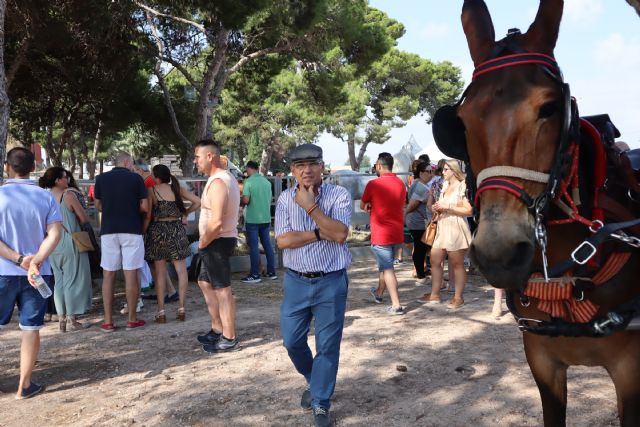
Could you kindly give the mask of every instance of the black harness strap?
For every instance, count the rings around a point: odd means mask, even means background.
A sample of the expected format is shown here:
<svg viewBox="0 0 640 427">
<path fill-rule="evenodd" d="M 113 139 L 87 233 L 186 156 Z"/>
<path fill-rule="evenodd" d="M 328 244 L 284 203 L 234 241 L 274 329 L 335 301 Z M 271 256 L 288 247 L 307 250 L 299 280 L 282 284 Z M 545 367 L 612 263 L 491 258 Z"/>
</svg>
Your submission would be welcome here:
<svg viewBox="0 0 640 427">
<path fill-rule="evenodd" d="M 575 265 L 583 265 L 592 257 L 596 254 L 598 246 L 614 233 L 620 230 L 640 224 L 640 218 L 634 220 L 617 223 L 611 223 L 603 226 L 591 236 L 584 241 L 572 252 L 571 257 L 564 260 L 551 267 L 548 271 L 549 277 L 557 277 Z"/>
<path fill-rule="evenodd" d="M 574 323 L 555 318 L 550 321 L 526 318 L 519 315 L 515 305 L 515 296 L 513 291 L 506 291 L 506 297 L 507 307 L 517 321 L 520 331 L 534 333 L 538 335 L 556 337 L 560 336 L 573 337 L 603 337 L 608 336 L 616 332 L 625 330 L 633 318 L 640 314 L 640 296 L 609 311 L 606 316 L 600 317 L 586 323 Z"/>
</svg>

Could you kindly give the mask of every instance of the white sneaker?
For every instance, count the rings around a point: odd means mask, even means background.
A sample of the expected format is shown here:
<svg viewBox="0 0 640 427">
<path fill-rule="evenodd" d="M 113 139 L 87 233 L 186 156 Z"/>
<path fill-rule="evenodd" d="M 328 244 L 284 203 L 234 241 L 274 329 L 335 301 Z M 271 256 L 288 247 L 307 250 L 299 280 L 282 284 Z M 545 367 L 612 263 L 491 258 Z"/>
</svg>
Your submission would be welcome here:
<svg viewBox="0 0 640 427">
<path fill-rule="evenodd" d="M 136 308 L 136 313 L 142 312 L 141 311 L 144 306 L 144 305 L 141 298 L 139 298 Z M 123 307 L 120 311 L 121 314 L 128 314 L 128 306 L 126 302 Z"/>
<path fill-rule="evenodd" d="M 425 278 L 419 279 L 415 282 L 416 286 L 420 286 L 429 284 L 429 280 L 428 277 L 423 277 Z"/>
</svg>

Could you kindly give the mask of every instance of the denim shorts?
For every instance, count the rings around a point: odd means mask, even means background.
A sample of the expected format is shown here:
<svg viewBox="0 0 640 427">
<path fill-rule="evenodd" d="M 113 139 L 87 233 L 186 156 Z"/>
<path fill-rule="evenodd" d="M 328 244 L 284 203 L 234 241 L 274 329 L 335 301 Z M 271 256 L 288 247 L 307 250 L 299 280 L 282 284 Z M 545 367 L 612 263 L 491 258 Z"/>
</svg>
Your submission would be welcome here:
<svg viewBox="0 0 640 427">
<path fill-rule="evenodd" d="M 394 264 L 393 264 L 395 252 L 400 245 L 398 244 L 391 245 L 371 245 L 372 252 L 373 252 L 377 260 L 378 268 L 380 272 L 391 269 L 394 269 Z"/>
<path fill-rule="evenodd" d="M 0 276 L 0 329 L 4 328 L 10 322 L 16 303 L 19 311 L 19 325 L 22 330 L 38 330 L 42 328 L 44 316 L 47 305 L 47 300 L 42 297 L 37 289 L 31 286 L 26 276 Z M 53 282 L 53 275 L 45 275 L 43 277 L 46 283 L 51 287 Z"/>
</svg>

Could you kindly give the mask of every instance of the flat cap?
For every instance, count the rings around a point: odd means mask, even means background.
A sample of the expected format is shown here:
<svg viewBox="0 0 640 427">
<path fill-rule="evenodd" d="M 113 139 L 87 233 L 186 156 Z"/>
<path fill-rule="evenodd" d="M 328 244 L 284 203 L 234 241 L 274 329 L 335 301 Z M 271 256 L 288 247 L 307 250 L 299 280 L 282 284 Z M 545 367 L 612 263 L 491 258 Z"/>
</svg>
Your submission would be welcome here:
<svg viewBox="0 0 640 427">
<path fill-rule="evenodd" d="M 323 156 L 322 148 L 314 144 L 304 144 L 297 146 L 291 151 L 290 155 L 290 159 L 291 163 L 303 161 L 322 161 L 322 154 Z"/>
</svg>

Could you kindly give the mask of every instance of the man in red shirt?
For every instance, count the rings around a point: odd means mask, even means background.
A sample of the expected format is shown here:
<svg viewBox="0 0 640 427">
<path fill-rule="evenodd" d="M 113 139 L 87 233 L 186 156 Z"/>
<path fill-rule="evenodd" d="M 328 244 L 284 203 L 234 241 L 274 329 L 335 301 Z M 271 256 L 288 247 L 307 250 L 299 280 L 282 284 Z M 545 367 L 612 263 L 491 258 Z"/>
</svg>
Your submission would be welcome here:
<svg viewBox="0 0 640 427">
<path fill-rule="evenodd" d="M 371 248 L 378 262 L 379 276 L 379 284 L 377 289 L 372 287 L 370 290 L 377 304 L 382 302 L 382 298 L 385 288 L 388 288 L 392 305 L 386 308 L 387 313 L 394 315 L 403 315 L 404 311 L 399 301 L 398 286 L 393 264 L 395 249 L 404 242 L 403 228 L 404 224 L 404 205 L 406 198 L 406 187 L 403 181 L 392 172 L 394 160 L 391 154 L 384 152 L 379 155 L 375 165 L 376 173 L 379 177 L 367 184 L 361 199 L 360 208 L 370 213 L 371 235 Z"/>
</svg>

